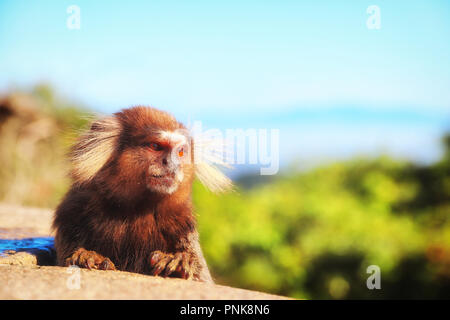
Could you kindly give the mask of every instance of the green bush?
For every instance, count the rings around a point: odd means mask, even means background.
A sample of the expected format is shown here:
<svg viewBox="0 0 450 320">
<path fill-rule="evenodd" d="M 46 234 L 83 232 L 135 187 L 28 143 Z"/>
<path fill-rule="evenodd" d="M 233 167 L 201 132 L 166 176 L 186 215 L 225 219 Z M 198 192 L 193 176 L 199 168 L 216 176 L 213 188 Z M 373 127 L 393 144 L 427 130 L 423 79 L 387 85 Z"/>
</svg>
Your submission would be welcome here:
<svg viewBox="0 0 450 320">
<path fill-rule="evenodd" d="M 415 175 L 422 170 L 434 171 L 439 165 L 427 168 L 415 168 L 409 164 L 383 157 L 375 160 L 363 159 L 334 164 L 302 173 L 287 173 L 271 183 L 260 185 L 249 190 L 239 189 L 233 193 L 220 196 L 212 194 L 199 185 L 195 185 L 194 197 L 199 220 L 201 238 L 206 257 L 218 281 L 227 284 L 301 298 L 384 298 L 435 297 L 449 296 L 450 262 L 450 204 L 448 200 L 419 206 L 416 201 L 427 186 Z M 381 268 L 382 290 L 368 290 L 366 284 L 368 265 L 377 265 Z M 440 175 L 432 184 L 445 184 L 447 188 L 440 191 L 449 194 L 449 185 L 441 181 L 449 179 L 448 170 Z M 405 274 L 413 271 L 411 278 L 401 278 Z"/>
</svg>

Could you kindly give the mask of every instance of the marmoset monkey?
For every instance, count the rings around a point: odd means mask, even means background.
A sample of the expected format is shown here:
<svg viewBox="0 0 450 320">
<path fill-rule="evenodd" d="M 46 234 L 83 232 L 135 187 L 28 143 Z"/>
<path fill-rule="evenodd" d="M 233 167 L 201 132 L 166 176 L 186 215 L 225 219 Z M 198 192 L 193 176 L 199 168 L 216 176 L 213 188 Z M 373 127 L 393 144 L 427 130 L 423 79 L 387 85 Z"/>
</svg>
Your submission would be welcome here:
<svg viewBox="0 0 450 320">
<path fill-rule="evenodd" d="M 87 132 L 82 135 L 72 149 L 70 154 L 73 167 L 71 173 L 73 184 L 55 213 L 53 224 L 56 233 L 55 242 L 58 264 L 62 266 L 76 265 L 83 268 L 106 270 L 120 270 L 153 275 L 176 277 L 208 282 L 212 279 L 200 247 L 191 198 L 191 187 L 195 175 L 212 191 L 231 188 L 231 181 L 217 169 L 209 164 L 196 162 L 193 147 L 194 141 L 184 126 L 168 113 L 149 107 L 138 106 L 124 110 L 104 119 L 94 121 Z"/>
</svg>

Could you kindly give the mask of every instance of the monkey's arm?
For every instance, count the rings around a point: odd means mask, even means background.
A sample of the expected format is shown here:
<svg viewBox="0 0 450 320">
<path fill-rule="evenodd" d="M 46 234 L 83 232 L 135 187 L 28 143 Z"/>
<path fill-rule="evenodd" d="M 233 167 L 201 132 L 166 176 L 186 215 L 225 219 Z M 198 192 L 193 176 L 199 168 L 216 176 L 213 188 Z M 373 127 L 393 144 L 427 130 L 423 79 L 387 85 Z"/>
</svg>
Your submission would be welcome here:
<svg viewBox="0 0 450 320">
<path fill-rule="evenodd" d="M 65 198 L 58 207 L 55 213 L 52 227 L 55 232 L 55 248 L 57 256 L 57 263 L 61 266 L 66 266 L 75 265 L 83 268 L 105 270 L 115 270 L 115 265 L 110 259 L 94 251 L 86 250 L 84 245 L 93 234 L 85 230 L 85 225 L 89 224 L 85 217 L 86 205 L 90 199 L 88 195 L 76 189 L 72 188 L 67 194 Z"/>
</svg>

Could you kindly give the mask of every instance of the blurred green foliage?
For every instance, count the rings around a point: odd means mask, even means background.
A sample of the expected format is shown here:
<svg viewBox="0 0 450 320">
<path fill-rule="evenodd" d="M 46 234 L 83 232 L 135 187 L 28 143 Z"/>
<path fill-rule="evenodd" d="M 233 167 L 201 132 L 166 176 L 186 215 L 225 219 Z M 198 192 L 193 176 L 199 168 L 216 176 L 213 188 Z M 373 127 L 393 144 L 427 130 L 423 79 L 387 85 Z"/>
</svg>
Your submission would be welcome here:
<svg viewBox="0 0 450 320">
<path fill-rule="evenodd" d="M 441 161 L 431 166 L 420 166 L 383 157 L 376 159 L 357 159 L 328 165 L 305 172 L 299 172 L 292 168 L 262 183 L 255 183 L 255 176 L 242 179 L 234 192 L 223 195 L 214 195 L 196 182 L 193 195 L 204 253 L 218 283 L 301 298 L 450 298 L 450 136 L 444 140 L 445 152 Z M 23 142 L 23 134 L 13 133 L 22 125 L 3 125 L 0 129 L 0 200 L 30 205 L 55 207 L 70 184 L 66 175 L 68 168 L 64 155 L 79 130 L 87 125 L 91 113 L 56 97 L 48 86 L 37 86 L 31 94 L 43 116 L 52 119 L 53 128 L 50 134 L 35 142 L 35 152 L 28 154 L 19 147 Z M 369 265 L 378 265 L 381 270 L 381 290 L 369 290 L 366 285 Z"/>
<path fill-rule="evenodd" d="M 352 298 L 450 298 L 450 139 L 446 138 L 446 154 L 440 163 L 427 167 L 421 167 L 383 157 L 376 159 L 358 159 L 329 165 L 302 173 L 287 170 L 274 181 L 254 187 L 248 190 L 238 188 L 236 192 L 223 196 L 213 195 L 199 185 L 195 185 L 194 199 L 199 216 L 200 232 L 204 250 L 210 264 L 219 282 L 257 290 L 267 291 L 299 298 L 331 299 Z M 381 268 L 381 290 L 369 290 L 366 285 L 367 269 L 372 264 Z"/>
</svg>

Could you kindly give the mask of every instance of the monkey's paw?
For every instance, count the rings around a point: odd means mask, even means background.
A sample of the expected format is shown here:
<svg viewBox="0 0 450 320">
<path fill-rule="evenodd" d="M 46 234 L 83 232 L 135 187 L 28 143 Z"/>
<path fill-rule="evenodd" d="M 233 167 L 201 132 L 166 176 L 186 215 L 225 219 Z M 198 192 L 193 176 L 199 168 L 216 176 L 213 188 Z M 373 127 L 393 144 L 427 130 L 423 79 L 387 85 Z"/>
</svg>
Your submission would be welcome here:
<svg viewBox="0 0 450 320">
<path fill-rule="evenodd" d="M 70 257 L 65 260 L 65 266 L 75 265 L 81 267 L 90 269 L 105 270 L 116 270 L 115 266 L 112 261 L 108 258 L 102 256 L 94 251 L 89 251 L 83 248 L 80 248 L 74 252 L 71 257 Z"/>
<path fill-rule="evenodd" d="M 191 254 L 184 252 L 178 252 L 173 254 L 169 253 L 165 253 L 160 251 L 155 251 L 150 255 L 150 260 L 151 274 L 156 276 L 171 277 L 176 277 L 185 279 L 189 280 L 193 279 L 195 268 L 194 266 L 195 262 L 195 257 Z"/>
</svg>

